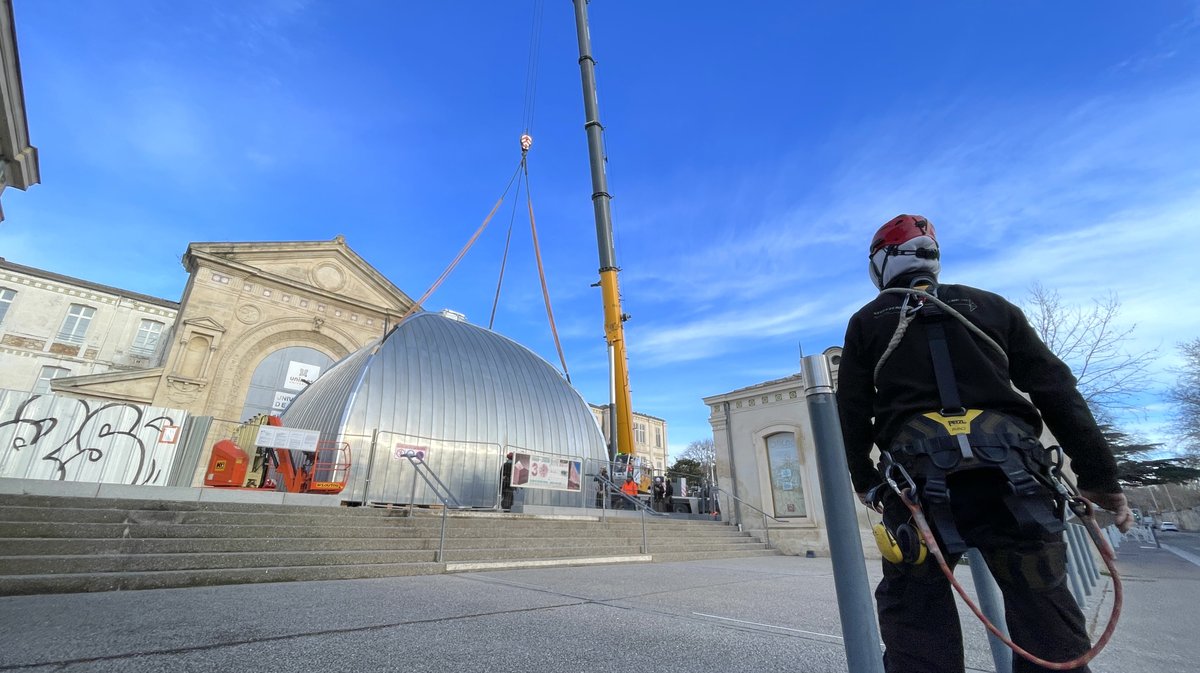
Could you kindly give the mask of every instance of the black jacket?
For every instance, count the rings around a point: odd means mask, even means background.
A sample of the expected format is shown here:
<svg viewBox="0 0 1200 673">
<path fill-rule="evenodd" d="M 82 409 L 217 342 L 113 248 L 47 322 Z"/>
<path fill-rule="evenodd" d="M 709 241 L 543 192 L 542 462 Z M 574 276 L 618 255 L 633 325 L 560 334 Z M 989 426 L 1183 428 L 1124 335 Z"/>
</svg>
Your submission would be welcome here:
<svg viewBox="0 0 1200 673">
<path fill-rule="evenodd" d="M 1114 458 L 1068 367 L 1048 350 L 1018 308 L 996 294 L 963 285 L 939 285 L 938 297 L 980 328 L 1002 347 L 1010 359 L 1007 370 L 997 352 L 948 315 L 944 327 L 961 400 L 964 407 L 1000 411 L 1023 421 L 1040 435 L 1043 420 L 1070 458 L 1080 489 L 1119 493 Z M 904 295 L 882 293 L 852 316 L 848 325 L 838 372 L 837 400 L 850 474 L 856 491 L 865 492 L 881 480 L 869 457 L 873 443 L 886 449 L 902 425 L 914 415 L 938 410 L 941 406 L 924 322 L 919 318 L 912 321 L 906 333 L 881 370 L 877 390 L 873 380 L 875 368 L 897 326 Z M 910 278 L 900 277 L 892 285 L 906 287 Z M 1029 394 L 1029 401 L 1012 387 Z"/>
</svg>

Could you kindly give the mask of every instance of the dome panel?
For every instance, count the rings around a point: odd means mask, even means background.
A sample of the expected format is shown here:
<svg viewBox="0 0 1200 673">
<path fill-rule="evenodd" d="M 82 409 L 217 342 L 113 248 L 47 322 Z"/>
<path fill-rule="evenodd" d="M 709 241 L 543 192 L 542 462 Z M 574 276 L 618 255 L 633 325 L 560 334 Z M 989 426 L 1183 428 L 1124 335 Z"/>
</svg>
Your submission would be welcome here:
<svg viewBox="0 0 1200 673">
<path fill-rule="evenodd" d="M 427 451 L 426 463 L 462 504 L 488 508 L 498 502 L 500 466 L 507 451 L 526 451 L 581 460 L 605 460 L 606 445 L 588 405 L 553 366 L 516 342 L 464 321 L 426 312 L 406 318 L 385 337 L 340 361 L 294 400 L 283 416 L 286 426 L 320 430 L 323 438 L 337 438 L 351 444 L 353 468 L 343 499 L 362 502 L 410 502 L 435 505 L 438 501 L 431 486 L 419 478 L 409 461 L 394 456 L 397 445 L 421 447 Z M 560 504 L 583 497 L 576 492 L 523 489 L 526 504 Z"/>
</svg>

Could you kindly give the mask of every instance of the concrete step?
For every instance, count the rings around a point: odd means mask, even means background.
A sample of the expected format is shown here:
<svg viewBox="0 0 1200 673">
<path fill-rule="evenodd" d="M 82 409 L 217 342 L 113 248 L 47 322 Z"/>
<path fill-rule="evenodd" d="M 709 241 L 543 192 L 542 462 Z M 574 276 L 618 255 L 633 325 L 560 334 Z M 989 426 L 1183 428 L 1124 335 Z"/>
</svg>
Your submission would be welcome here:
<svg viewBox="0 0 1200 673">
<path fill-rule="evenodd" d="M 246 538 L 242 537 L 168 538 L 71 538 L 53 537 L 4 539 L 2 553 L 8 556 L 195 553 L 298 551 L 426 550 L 438 548 L 438 537 L 343 537 L 339 538 L 289 537 Z M 641 546 L 641 535 L 601 536 L 592 535 L 553 540 L 542 538 L 543 544 L 552 543 L 600 550 L 612 546 Z M 654 548 L 721 544 L 755 543 L 746 536 L 727 537 L 656 536 L 647 539 Z M 504 546 L 511 538 L 479 537 L 448 537 L 445 542 L 445 549 L 497 548 Z"/>
<path fill-rule="evenodd" d="M 366 525 L 338 525 L 270 524 L 260 523 L 245 525 L 203 524 L 160 522 L 88 523 L 29 521 L 13 522 L 0 520 L 0 538 L 172 538 L 241 537 L 245 538 L 304 537 L 350 538 L 355 537 L 394 538 L 439 536 L 441 527 L 424 527 L 392 523 L 358 522 Z M 447 522 L 446 538 L 493 537 L 498 526 L 514 538 L 532 539 L 627 536 L 641 536 L 641 528 L 618 525 L 580 523 L 568 525 L 552 522 L 541 525 L 529 522 L 497 523 L 484 527 L 475 526 L 465 527 Z M 740 536 L 735 530 L 727 527 L 695 530 L 685 528 L 661 527 L 647 530 L 647 537 L 730 538 Z"/>
<path fill-rule="evenodd" d="M 0 595 L 173 587 L 276 581 L 378 577 L 502 568 L 723 558 L 778 554 L 743 532 L 717 521 L 653 518 L 641 516 L 542 515 L 501 513 L 490 511 L 450 511 L 416 508 L 410 517 L 407 510 L 258 504 L 241 502 L 187 502 L 0 495 Z M 443 522 L 445 526 L 444 554 L 438 563 L 437 553 Z M 645 538 L 649 553 L 642 553 Z"/>
<path fill-rule="evenodd" d="M 776 556 L 781 554 L 777 550 L 769 549 L 757 549 L 721 551 L 656 552 L 652 547 L 651 554 L 654 562 L 664 562 L 734 558 L 740 558 L 766 556 Z"/>
<path fill-rule="evenodd" d="M 0 596 L 130 590 L 276 582 L 376 578 L 444 573 L 447 569 L 445 563 L 396 563 L 383 564 L 275 567 L 259 567 L 235 569 L 183 570 L 135 572 L 18 575 L 0 576 Z"/>
<path fill-rule="evenodd" d="M 315 552 L 311 551 L 149 554 L 131 554 L 0 557 L 0 575 L 72 574 L 87 573 L 138 572 L 201 569 L 304 566 L 315 565 L 355 565 L 435 562 L 436 550 L 386 551 L 370 550 L 351 552 Z"/>
<path fill-rule="evenodd" d="M 167 571 L 173 570 L 322 565 L 352 565 L 432 562 L 436 560 L 436 550 L 299 551 L 190 553 L 0 556 L 0 575 L 27 575 Z M 603 547 L 558 545 L 538 547 L 524 546 L 445 550 L 443 560 L 455 562 L 593 556 L 625 556 L 643 553 L 639 544 L 628 543 Z M 764 550 L 766 545 L 750 542 L 718 545 L 662 545 L 652 547 L 650 551 L 656 556 L 663 554 L 715 554 Z"/>
</svg>

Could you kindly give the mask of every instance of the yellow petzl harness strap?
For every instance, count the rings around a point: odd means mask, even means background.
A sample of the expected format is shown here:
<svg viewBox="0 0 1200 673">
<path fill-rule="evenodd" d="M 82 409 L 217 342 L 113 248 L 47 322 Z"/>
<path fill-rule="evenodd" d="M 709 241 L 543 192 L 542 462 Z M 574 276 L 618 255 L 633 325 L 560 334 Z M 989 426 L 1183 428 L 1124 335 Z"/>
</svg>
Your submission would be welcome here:
<svg viewBox="0 0 1200 673">
<path fill-rule="evenodd" d="M 1004 414 L 987 410 L 965 408 L 961 401 L 945 331 L 946 312 L 937 304 L 925 303 L 920 310 L 928 338 L 930 354 L 942 408 L 910 418 L 889 449 L 892 458 L 910 466 L 921 487 L 920 497 L 948 552 L 957 553 L 969 548 L 957 529 L 950 505 L 949 475 L 964 470 L 985 468 L 998 469 L 1004 473 L 1011 489 L 1003 501 L 1022 530 L 1031 534 L 1039 530 L 1061 532 L 1064 524 L 1044 505 L 1052 491 L 1043 481 L 1049 479 L 1049 466 L 1045 450 L 1028 429 Z"/>
</svg>

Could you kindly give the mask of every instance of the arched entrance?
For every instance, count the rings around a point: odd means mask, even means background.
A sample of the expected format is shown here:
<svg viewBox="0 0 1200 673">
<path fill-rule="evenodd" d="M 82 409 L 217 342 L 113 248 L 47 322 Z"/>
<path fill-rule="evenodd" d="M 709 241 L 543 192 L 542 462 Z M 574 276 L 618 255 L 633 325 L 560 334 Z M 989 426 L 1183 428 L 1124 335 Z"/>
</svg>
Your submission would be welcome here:
<svg viewBox="0 0 1200 673">
<path fill-rule="evenodd" d="M 252 375 L 239 419 L 244 420 L 260 413 L 278 415 L 285 409 L 295 395 L 301 391 L 334 363 L 333 358 L 314 348 L 303 346 L 290 346 L 274 351 L 261 360 Z"/>
</svg>

